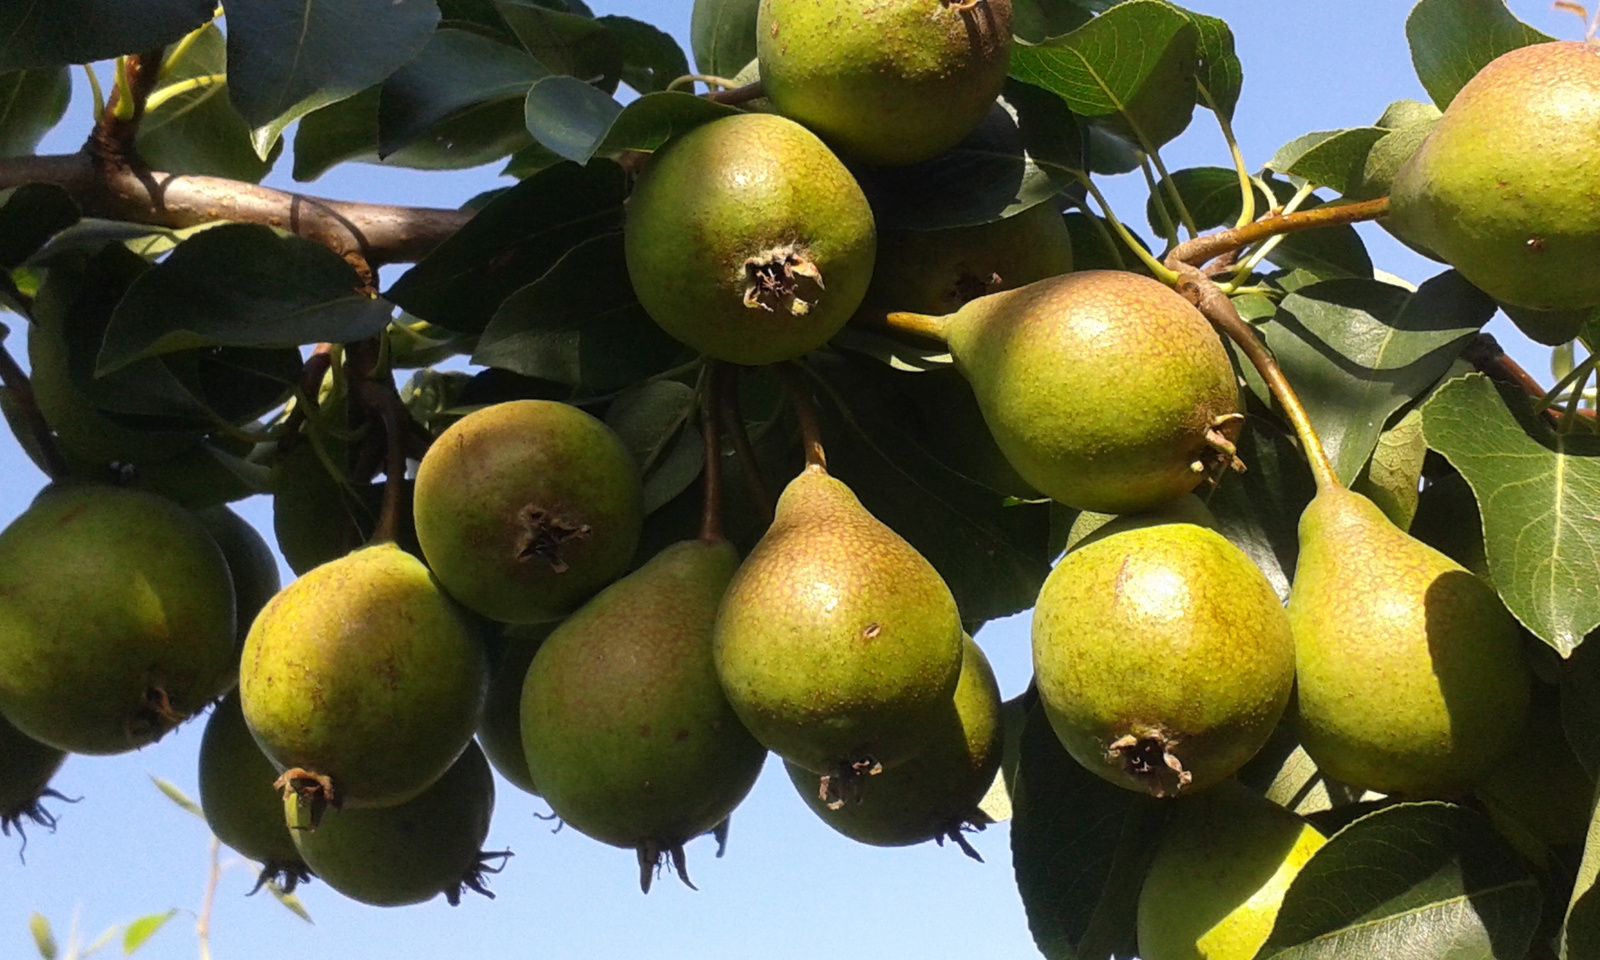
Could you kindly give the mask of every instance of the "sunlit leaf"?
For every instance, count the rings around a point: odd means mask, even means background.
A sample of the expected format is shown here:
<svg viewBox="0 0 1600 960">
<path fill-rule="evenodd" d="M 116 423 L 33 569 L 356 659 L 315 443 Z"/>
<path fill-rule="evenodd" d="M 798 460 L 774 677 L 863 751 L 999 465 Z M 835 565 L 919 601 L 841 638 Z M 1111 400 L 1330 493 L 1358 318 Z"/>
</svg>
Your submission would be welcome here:
<svg viewBox="0 0 1600 960">
<path fill-rule="evenodd" d="M 122 945 L 123 955 L 131 955 L 139 949 L 177 913 L 177 909 L 170 909 L 162 913 L 144 916 L 129 923 L 124 933 Z"/>
</svg>

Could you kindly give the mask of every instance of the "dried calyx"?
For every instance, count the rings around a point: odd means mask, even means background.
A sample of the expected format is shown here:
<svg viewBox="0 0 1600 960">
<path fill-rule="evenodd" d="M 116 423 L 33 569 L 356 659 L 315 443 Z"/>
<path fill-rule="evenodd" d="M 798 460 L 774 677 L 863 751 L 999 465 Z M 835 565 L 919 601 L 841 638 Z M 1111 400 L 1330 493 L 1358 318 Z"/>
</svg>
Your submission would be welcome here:
<svg viewBox="0 0 1600 960">
<path fill-rule="evenodd" d="M 821 272 L 803 247 L 787 244 L 746 259 L 744 263 L 745 287 L 743 302 L 746 307 L 773 312 L 781 310 L 795 316 L 802 316 L 808 313 L 825 286 Z"/>
</svg>

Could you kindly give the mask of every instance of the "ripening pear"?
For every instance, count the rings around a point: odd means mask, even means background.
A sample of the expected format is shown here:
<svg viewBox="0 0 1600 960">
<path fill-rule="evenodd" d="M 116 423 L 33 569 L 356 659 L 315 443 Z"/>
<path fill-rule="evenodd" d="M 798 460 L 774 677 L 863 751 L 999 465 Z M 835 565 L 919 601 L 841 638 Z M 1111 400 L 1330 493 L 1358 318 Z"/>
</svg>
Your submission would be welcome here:
<svg viewBox="0 0 1600 960">
<path fill-rule="evenodd" d="M 0 715 L 0 833 L 9 836 L 13 827 L 26 839 L 23 829 L 23 820 L 54 830 L 55 817 L 41 805 L 47 797 L 63 798 L 61 794 L 48 788 L 49 782 L 65 761 L 66 753 L 25 736 Z"/>
<path fill-rule="evenodd" d="M 862 776 L 906 761 L 922 747 L 925 733 L 948 707 L 961 670 L 963 631 L 954 599 L 940 575 L 919 552 L 865 509 L 848 487 L 814 463 L 791 481 L 779 498 L 773 523 L 737 572 L 718 613 L 714 649 L 718 674 L 735 712 L 759 741 L 785 759 L 824 778 L 824 789 L 847 795 Z"/>
<path fill-rule="evenodd" d="M 23 734 L 59 749 L 84 754 L 119 754 L 152 743 L 231 687 L 237 654 L 234 589 L 223 553 L 195 515 L 154 494 L 110 486 L 61 484 L 48 487 L 0 536 L 0 710 Z"/>
<path fill-rule="evenodd" d="M 536 796 L 541 794 L 528 769 L 522 734 L 521 705 L 522 692 L 528 669 L 537 650 L 554 625 L 521 626 L 501 635 L 490 648 L 490 679 L 483 712 L 477 731 L 477 739 L 494 769 L 520 790 Z"/>
<path fill-rule="evenodd" d="M 1092 270 L 1041 280 L 1018 289 L 979 297 L 947 317 L 909 317 L 946 341 L 957 367 L 969 380 L 995 440 L 1020 475 L 1043 494 L 1070 506 L 1101 513 L 1133 513 L 1153 509 L 1194 489 L 1208 474 L 1234 461 L 1232 441 L 1241 425 L 1237 380 L 1226 349 L 1207 319 L 1187 300 L 1157 281 L 1129 272 Z"/>
<path fill-rule="evenodd" d="M 302 858 L 319 879 L 349 898 L 374 906 L 398 906 L 424 902 L 443 892 L 451 904 L 458 903 L 463 887 L 485 892 L 482 873 L 499 871 L 486 866 L 486 859 L 501 855 L 481 852 L 488 834 L 495 801 L 493 773 L 480 748 L 471 742 L 457 761 L 425 791 L 401 804 L 380 809 L 343 810 L 327 815 L 316 830 L 292 830 L 292 838 Z"/>
<path fill-rule="evenodd" d="M 590 600 L 552 632 L 534 655 L 521 695 L 522 737 L 530 776 L 554 812 L 568 825 L 603 842 L 637 851 L 643 887 L 647 893 L 658 861 L 669 857 L 685 882 L 683 843 L 720 825 L 751 789 L 767 753 L 739 721 L 718 683 L 710 647 L 718 606 L 739 562 L 736 550 L 724 540 L 677 542 Z"/>
<path fill-rule="evenodd" d="M 1400 236 L 1437 254 L 1498 301 L 1536 311 L 1566 311 L 1600 306 L 1600 273 L 1592 268 L 1600 253 L 1600 170 L 1593 161 L 1600 144 L 1600 45 L 1579 41 L 1541 43 L 1509 51 L 1487 65 L 1457 93 L 1434 130 L 1398 172 L 1392 188 L 1389 224 Z"/>
<path fill-rule="evenodd" d="M 1141 960 L 1251 960 L 1270 934 L 1287 889 L 1309 859 L 1327 840 L 1307 821 L 1234 781 L 1226 781 L 1200 795 L 1179 801 L 1165 827 L 1138 899 L 1137 940 Z"/>
<path fill-rule="evenodd" d="M 380 543 L 319 566 L 288 585 L 260 612 L 246 640 L 240 672 L 243 712 L 260 747 L 285 775 L 285 784 L 307 789 L 315 820 L 323 803 L 338 807 L 387 807 L 415 797 L 446 772 L 469 742 L 480 717 L 488 679 L 487 655 L 460 612 L 422 563 L 392 543 Z"/>
<path fill-rule="evenodd" d="M 215 506 L 194 512 L 220 548 L 229 569 L 236 600 L 237 639 L 241 646 L 256 615 L 281 588 L 279 569 L 271 549 L 258 531 L 227 506 Z"/>
<path fill-rule="evenodd" d="M 574 406 L 547 400 L 517 400 L 482 408 L 457 421 L 433 442 L 417 469 L 414 502 L 417 538 L 430 567 L 451 596 L 479 614 L 507 623 L 529 623 L 560 618 L 626 570 L 637 545 L 643 520 L 643 495 L 639 469 L 617 435 L 602 422 Z"/>
<path fill-rule="evenodd" d="M 786 770 L 804 801 L 822 820 L 844 836 L 869 845 L 891 847 L 950 839 L 976 859 L 980 859 L 961 834 L 966 825 L 981 827 L 991 821 L 977 807 L 994 780 L 1000 765 L 1003 742 L 1002 706 L 998 686 L 986 657 L 970 637 L 964 638 L 961 675 L 953 697 L 937 723 L 925 729 L 926 744 L 915 756 L 866 783 L 858 800 L 830 803 L 819 794 L 816 774 L 785 761 Z"/>
<path fill-rule="evenodd" d="M 295 845 L 284 816 L 281 793 L 272 785 L 279 772 L 261 751 L 246 724 L 237 689 L 217 704 L 206 724 L 199 751 L 198 778 L 201 808 L 213 835 L 239 853 L 263 865 L 256 886 L 272 881 L 288 892 L 311 876 Z"/>
<path fill-rule="evenodd" d="M 834 0 L 825 5 L 799 0 L 762 0 L 757 11 L 757 53 L 764 92 L 780 113 L 806 125 L 849 158 L 879 165 L 901 165 L 931 158 L 953 147 L 978 124 L 1001 92 L 1008 70 L 1012 33 L 1010 0 L 950 2 L 943 0 Z"/>
<path fill-rule="evenodd" d="M 1300 551 L 1287 609 L 1295 637 L 1301 743 L 1320 769 L 1333 778 L 1358 787 L 1408 797 L 1448 797 L 1465 791 L 1513 745 L 1526 722 L 1530 680 L 1517 625 L 1492 589 L 1456 562 L 1398 529 L 1368 498 L 1333 485 L 1325 485 L 1305 510 L 1299 524 Z"/>
<path fill-rule="evenodd" d="M 718 119 L 675 138 L 653 156 L 627 199 L 625 245 L 628 274 L 642 307 L 669 335 L 710 357 L 739 364 L 760 365 L 795 358 L 828 342 L 860 305 L 873 271 L 876 235 L 872 211 L 853 176 L 816 136 L 795 122 L 773 115 L 747 113 Z"/>
<path fill-rule="evenodd" d="M 1120 786 L 1162 797 L 1196 792 L 1233 774 L 1263 746 L 1285 710 L 1294 681 L 1294 643 L 1287 618 L 1272 585 L 1244 553 L 1215 531 L 1189 522 L 1166 522 L 1160 518 L 1126 518 L 1101 528 L 1057 563 L 1040 592 L 1033 618 L 1033 654 L 1037 689 L 1051 725 L 1070 754 L 1091 771 Z"/>
</svg>

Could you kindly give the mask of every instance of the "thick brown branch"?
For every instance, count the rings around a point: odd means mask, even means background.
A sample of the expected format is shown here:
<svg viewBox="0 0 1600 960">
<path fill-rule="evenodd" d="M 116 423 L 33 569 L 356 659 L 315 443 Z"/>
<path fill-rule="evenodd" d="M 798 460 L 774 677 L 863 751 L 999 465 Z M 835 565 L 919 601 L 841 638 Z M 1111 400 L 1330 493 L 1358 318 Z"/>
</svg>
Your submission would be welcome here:
<svg viewBox="0 0 1600 960">
<path fill-rule="evenodd" d="M 1245 226 L 1195 238 L 1178 245 L 1167 257 L 1167 266 L 1176 270 L 1178 262 L 1198 266 L 1216 257 L 1228 254 L 1270 237 L 1309 229 L 1348 224 L 1380 218 L 1388 212 L 1389 199 L 1384 197 L 1374 200 L 1348 204 L 1322 206 L 1289 214 L 1271 214 Z"/>
<path fill-rule="evenodd" d="M 258 223 L 282 229 L 317 242 L 343 256 L 357 253 L 374 268 L 383 264 L 416 262 L 465 224 L 474 215 L 472 211 L 341 201 L 282 191 L 230 179 L 135 170 L 123 166 L 96 164 L 88 151 L 77 154 L 29 157 L 0 160 L 0 191 L 29 183 L 48 183 L 64 187 L 86 215 L 178 229 L 219 221 Z"/>
</svg>

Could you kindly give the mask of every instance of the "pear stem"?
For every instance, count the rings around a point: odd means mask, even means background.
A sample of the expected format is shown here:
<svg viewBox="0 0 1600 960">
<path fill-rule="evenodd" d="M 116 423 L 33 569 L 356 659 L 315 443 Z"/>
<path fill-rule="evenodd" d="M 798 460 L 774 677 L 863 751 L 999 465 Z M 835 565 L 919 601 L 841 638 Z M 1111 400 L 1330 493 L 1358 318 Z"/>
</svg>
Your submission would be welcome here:
<svg viewBox="0 0 1600 960">
<path fill-rule="evenodd" d="M 380 512 L 369 544 L 391 543 L 396 539 L 402 507 L 403 486 L 406 468 L 406 441 L 403 412 L 399 398 L 391 382 L 363 378 L 358 387 L 361 401 L 368 409 L 377 413 L 384 429 L 384 470 L 386 475 Z"/>
<path fill-rule="evenodd" d="M 820 429 L 815 406 L 808 388 L 794 361 L 788 361 L 778 367 L 786 393 L 796 413 L 805 449 L 806 467 L 826 473 L 826 456 L 822 445 Z"/>
<path fill-rule="evenodd" d="M 1348 204 L 1328 205 L 1288 214 L 1270 214 L 1248 225 L 1195 238 L 1179 244 L 1167 257 L 1167 265 L 1175 270 L 1180 262 L 1198 266 L 1217 256 L 1232 252 L 1271 237 L 1316 228 L 1349 224 L 1377 219 L 1389 213 L 1389 197 L 1383 197 L 1373 200 Z"/>
<path fill-rule="evenodd" d="M 6 348 L 0 344 L 0 384 L 9 394 L 15 408 L 19 412 L 42 462 L 40 467 L 52 481 L 66 477 L 68 465 L 53 432 L 38 406 L 30 380 Z"/>
<path fill-rule="evenodd" d="M 946 343 L 945 332 L 945 324 L 943 318 L 909 312 L 898 311 L 889 313 L 865 325 L 879 328 L 883 331 L 922 340 L 930 340 L 942 344 Z"/>
<path fill-rule="evenodd" d="M 721 467 L 722 463 L 722 447 L 721 432 L 717 417 L 723 384 L 723 378 L 718 361 L 712 361 L 704 376 L 705 390 L 699 416 L 704 448 L 704 466 L 702 478 L 704 498 L 699 539 L 706 544 L 714 545 L 724 541 Z"/>
<path fill-rule="evenodd" d="M 752 83 L 726 90 L 707 92 L 703 97 L 714 102 L 730 105 L 738 105 L 762 98 L 765 94 L 761 81 L 758 80 Z"/>
<path fill-rule="evenodd" d="M 1175 289 L 1198 308 L 1213 325 L 1235 342 L 1261 375 L 1298 436 L 1319 490 L 1339 489 L 1342 485 L 1324 447 L 1312 426 L 1309 415 L 1275 359 L 1250 325 L 1242 319 L 1232 302 L 1215 283 L 1194 265 L 1178 260 L 1170 260 L 1181 276 Z"/>
<path fill-rule="evenodd" d="M 715 374 L 721 376 L 722 384 L 717 404 L 723 427 L 732 442 L 746 486 L 747 494 L 765 522 L 770 523 L 774 516 L 774 502 L 765 482 L 745 425 L 739 391 L 740 368 L 719 362 L 715 364 Z"/>
</svg>

